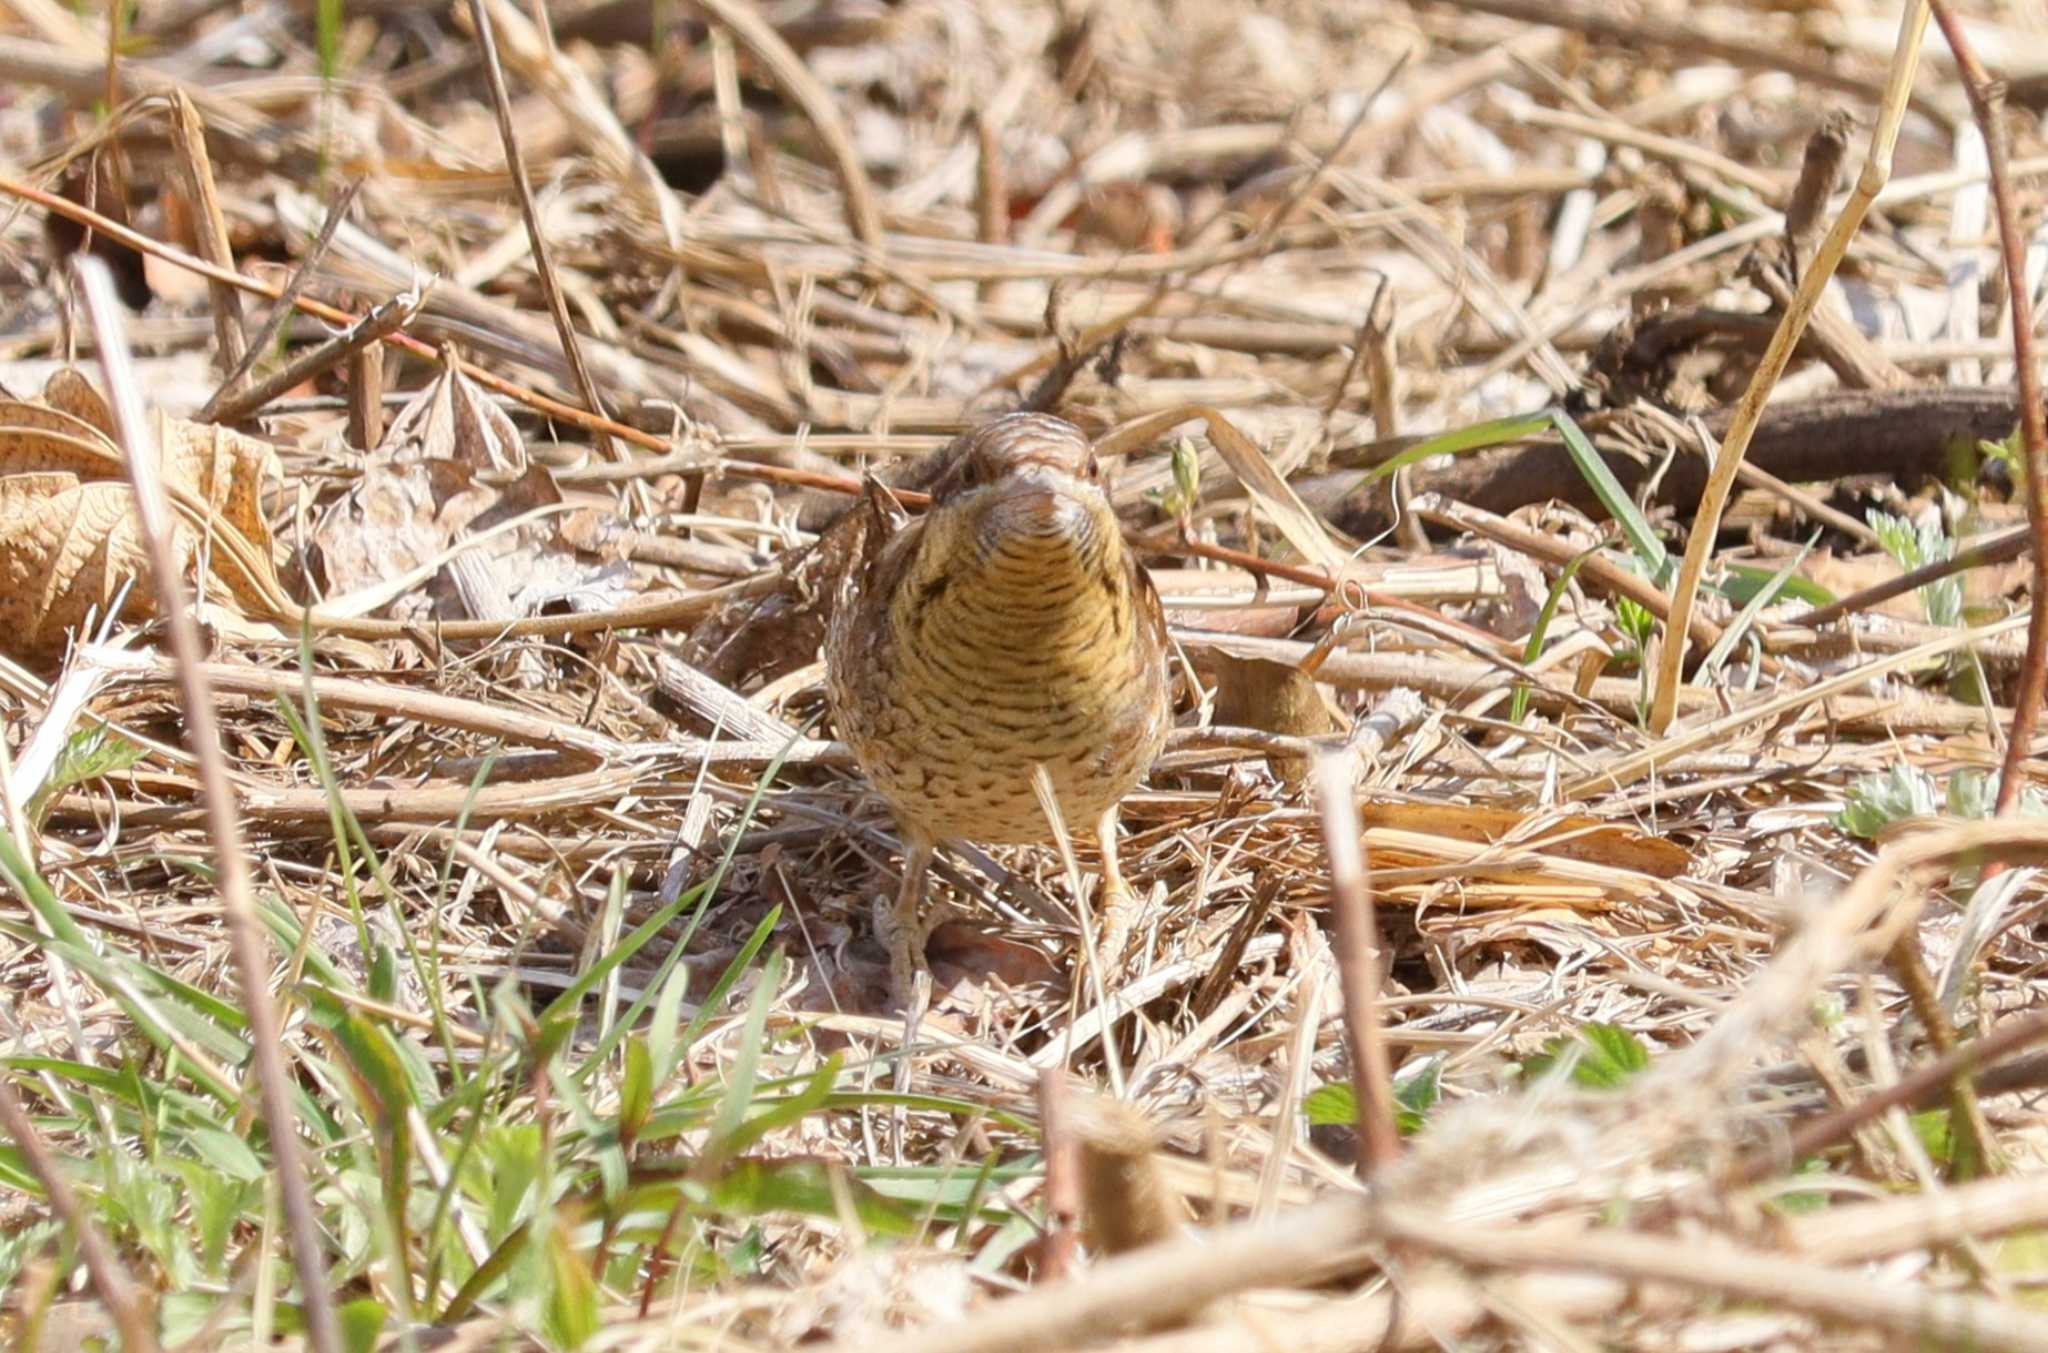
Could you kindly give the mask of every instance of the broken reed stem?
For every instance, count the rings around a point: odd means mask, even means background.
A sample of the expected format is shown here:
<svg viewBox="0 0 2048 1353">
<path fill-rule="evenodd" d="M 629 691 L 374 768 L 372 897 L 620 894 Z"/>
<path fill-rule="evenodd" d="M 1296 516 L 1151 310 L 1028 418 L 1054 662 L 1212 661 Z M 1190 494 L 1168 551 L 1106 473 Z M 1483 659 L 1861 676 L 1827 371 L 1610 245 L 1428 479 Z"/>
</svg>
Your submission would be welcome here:
<svg viewBox="0 0 2048 1353">
<path fill-rule="evenodd" d="M 1330 873 L 1335 927 L 1335 951 L 1342 989 L 1345 1027 L 1359 1126 L 1359 1172 L 1367 1177 L 1389 1166 L 1399 1155 L 1400 1143 L 1395 1122 L 1390 1059 L 1380 1025 L 1379 994 L 1381 975 L 1377 926 L 1361 842 L 1352 759 L 1348 752 L 1318 756 L 1313 772 Z"/>
<path fill-rule="evenodd" d="M 76 1246 L 97 1295 L 111 1317 L 127 1353 L 154 1353 L 160 1346 L 144 1310 L 138 1288 L 76 1196 L 60 1165 L 34 1126 L 14 1088 L 4 1077 L 0 1077 L 0 1129 L 19 1151 L 27 1167 L 42 1185 L 51 1210 Z"/>
<path fill-rule="evenodd" d="M 1071 1276 L 1077 1267 L 1079 1228 L 1082 1206 L 1080 1147 L 1071 1126 L 1069 1108 L 1072 1090 L 1063 1067 L 1052 1067 L 1041 1071 L 1037 1091 L 1042 1147 L 1045 1164 L 1044 1189 L 1046 1228 L 1041 1249 L 1040 1279 L 1054 1283 Z"/>
<path fill-rule="evenodd" d="M 285 288 L 213 264 L 188 252 L 137 232 L 75 202 L 0 174 L 0 195 L 15 197 L 84 226 L 138 252 L 158 257 L 207 279 L 223 280 L 242 290 L 274 300 L 285 298 Z M 464 374 L 494 392 L 515 400 L 538 413 L 596 434 L 600 431 L 651 451 L 666 453 L 674 449 L 666 438 L 545 396 L 465 359 L 459 365 Z M 364 318 L 310 297 L 296 296 L 288 302 L 297 310 L 333 324 L 354 325 Z M 438 366 L 444 355 L 432 345 L 398 332 L 384 341 Z M 860 491 L 859 481 L 848 475 L 826 484 L 854 495 Z"/>
<path fill-rule="evenodd" d="M 511 104 L 486 0 L 470 0 L 471 15 L 514 194 L 520 207 L 539 285 L 578 391 L 588 409 L 601 416 L 606 412 L 576 334 L 529 180 L 524 155 L 514 127 Z M 619 454 L 608 434 L 599 428 L 592 433 L 596 449 L 602 458 L 617 459 Z M 547 23 L 536 25 L 546 31 Z"/>
<path fill-rule="evenodd" d="M 1870 1274 L 1828 1267 L 1778 1253 L 1645 1233 L 1522 1225 L 1498 1227 L 1452 1223 L 1418 1209 L 1404 1208 L 1383 1213 L 1389 1237 L 1482 1271 L 1519 1272 L 1562 1270 L 1611 1274 L 1641 1284 L 1668 1283 L 1746 1303 L 1799 1312 L 1850 1327 L 1884 1331 L 1900 1345 L 1971 1350 L 2038 1350 L 2048 1345 L 2048 1317 L 1985 1297 L 1884 1281 Z"/>
<path fill-rule="evenodd" d="M 141 402 L 110 273 L 101 262 L 83 254 L 74 257 L 74 273 L 94 332 L 118 441 L 126 460 L 139 530 L 147 545 L 160 612 L 167 626 L 179 678 L 187 741 L 198 760 L 209 831 L 213 839 L 220 894 L 248 1026 L 253 1067 L 288 1226 L 309 1342 L 317 1353 L 338 1353 L 341 1343 L 320 1234 L 302 1161 L 278 1014 L 269 985 L 269 962 L 263 926 L 253 902 L 249 862 L 222 751 L 225 743 L 203 667 L 204 655 L 199 629 L 186 598 L 173 543 L 173 522 L 160 476 L 160 451 Z"/>
<path fill-rule="evenodd" d="M 1716 456 L 1696 514 L 1673 595 L 1672 614 L 1665 628 L 1648 724 L 1650 732 L 1661 736 L 1668 730 L 1675 714 L 1688 645 L 1687 640 L 1701 580 L 1716 538 L 1722 514 L 1769 395 L 1788 364 L 1813 311 L 1876 196 L 1889 180 L 1894 146 L 1908 103 L 1929 13 L 1926 0 L 1915 0 L 1902 15 L 1898 39 L 1866 160 L 1842 212 L 1819 245 L 1756 370 Z"/>
<path fill-rule="evenodd" d="M 2033 541 L 2030 601 L 2032 609 L 2025 660 L 2020 676 L 1995 805 L 2001 817 L 2016 811 L 2024 781 L 2024 767 L 2044 702 L 2048 702 L 2048 433 L 2033 345 L 2033 308 L 2027 291 L 2024 245 L 2010 183 L 2010 154 L 2004 119 L 2005 82 L 1993 79 L 1978 59 L 1965 31 L 1947 0 L 1932 0 L 1932 9 L 1955 58 L 1975 119 L 1985 139 L 1989 179 L 2009 293 L 2019 406 L 2019 422 L 2024 446 L 2026 510 Z"/>
</svg>

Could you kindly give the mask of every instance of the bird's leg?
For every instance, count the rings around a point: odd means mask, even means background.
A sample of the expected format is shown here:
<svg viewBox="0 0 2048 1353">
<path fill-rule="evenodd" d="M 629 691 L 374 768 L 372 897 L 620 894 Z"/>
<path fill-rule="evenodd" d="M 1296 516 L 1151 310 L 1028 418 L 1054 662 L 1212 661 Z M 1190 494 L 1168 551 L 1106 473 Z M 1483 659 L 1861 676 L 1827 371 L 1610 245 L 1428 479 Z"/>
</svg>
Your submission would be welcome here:
<svg viewBox="0 0 2048 1353">
<path fill-rule="evenodd" d="M 1135 917 L 1136 897 L 1123 875 L 1118 855 L 1118 805 L 1113 804 L 1104 811 L 1096 826 L 1102 863 L 1102 886 L 1098 894 L 1099 959 L 1105 972 L 1113 972 L 1121 961 Z"/>
<path fill-rule="evenodd" d="M 916 975 L 926 970 L 925 947 L 927 931 L 925 902 L 929 872 L 935 852 L 934 843 L 919 833 L 905 832 L 906 846 L 901 883 L 893 901 L 878 901 L 875 917 L 875 933 L 889 956 L 892 999 L 900 1009 L 909 1009 L 916 992 Z"/>
</svg>

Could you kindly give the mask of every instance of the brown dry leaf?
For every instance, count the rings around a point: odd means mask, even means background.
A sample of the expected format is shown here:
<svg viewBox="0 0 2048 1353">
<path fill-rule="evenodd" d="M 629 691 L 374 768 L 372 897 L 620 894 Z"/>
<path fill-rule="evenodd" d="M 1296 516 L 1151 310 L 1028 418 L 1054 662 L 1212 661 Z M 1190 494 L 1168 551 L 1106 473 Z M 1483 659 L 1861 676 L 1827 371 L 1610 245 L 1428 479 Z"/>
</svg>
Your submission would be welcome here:
<svg viewBox="0 0 2048 1353">
<path fill-rule="evenodd" d="M 43 400 L 52 408 L 84 423 L 111 439 L 115 434 L 112 412 L 105 399 L 84 376 L 73 368 L 66 367 L 58 370 L 49 377 L 43 392 Z"/>
<path fill-rule="evenodd" d="M 508 415 L 466 374 L 452 356 L 444 361 L 438 377 L 404 406 L 392 422 L 378 450 L 393 460 L 444 459 L 504 475 L 523 475 L 529 464 L 522 437 Z"/>
<path fill-rule="evenodd" d="M 72 628 L 104 612 L 127 589 L 121 613 L 132 620 L 156 614 L 155 591 L 144 584 L 148 566 L 120 451 L 106 430 L 112 423 L 105 402 L 80 374 L 66 369 L 50 379 L 43 402 L 0 400 L 0 626 L 5 626 L 0 648 L 17 657 L 39 662 L 61 654 Z M 204 570 L 248 612 L 274 616 L 281 593 L 273 571 L 268 530 L 259 497 L 275 458 L 267 444 L 228 430 L 158 416 L 162 476 L 176 513 L 172 546 L 189 579 Z"/>
<path fill-rule="evenodd" d="M 89 619 L 103 615 L 126 584 L 142 584 L 148 570 L 147 551 L 139 536 L 129 487 L 125 482 L 87 481 L 61 470 L 0 474 L 0 629 L 8 654 L 31 662 L 61 655 L 71 631 Z M 155 592 L 145 584 L 130 587 L 122 613 L 132 620 L 155 615 Z M 180 529 L 174 543 L 181 558 L 190 558 L 190 536 Z"/>
<path fill-rule="evenodd" d="M 1529 835 L 1522 830 L 1532 815 L 1513 808 L 1466 804 L 1410 803 L 1363 803 L 1359 811 L 1367 828 L 1390 828 L 1425 833 L 1474 844 L 1491 844 L 1511 838 L 1538 853 L 1670 879 L 1683 875 L 1691 861 L 1690 852 L 1670 840 L 1587 815 L 1547 815 L 1539 834 Z"/>
</svg>

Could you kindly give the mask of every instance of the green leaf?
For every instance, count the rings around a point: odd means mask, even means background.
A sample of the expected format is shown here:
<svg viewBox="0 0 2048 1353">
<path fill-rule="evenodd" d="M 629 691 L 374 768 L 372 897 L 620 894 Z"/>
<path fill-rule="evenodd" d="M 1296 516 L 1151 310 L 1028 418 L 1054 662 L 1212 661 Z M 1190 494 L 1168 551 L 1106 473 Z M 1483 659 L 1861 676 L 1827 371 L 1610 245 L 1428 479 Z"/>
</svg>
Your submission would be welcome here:
<svg viewBox="0 0 2048 1353">
<path fill-rule="evenodd" d="M 1910 1115 L 1910 1122 L 1916 1135 L 1932 1160 L 1939 1164 L 1946 1166 L 1952 1163 L 1956 1143 L 1951 1130 L 1949 1111 L 1945 1108 L 1923 1111 Z"/>
<path fill-rule="evenodd" d="M 624 1063 L 618 1111 L 618 1136 L 622 1145 L 630 1145 L 646 1122 L 652 1107 L 652 1088 L 653 1064 L 646 1037 L 637 1035 L 624 1042 Z"/>
<path fill-rule="evenodd" d="M 765 1032 L 767 1015 L 779 985 L 781 970 L 781 950 L 772 951 L 759 974 L 728 1082 L 702 1153 L 706 1160 L 714 1163 L 723 1155 L 736 1153 L 745 1116 L 750 1106 L 759 1069 L 759 1057 L 766 1043 Z"/>
<path fill-rule="evenodd" d="M 1396 1127 L 1403 1136 L 1421 1131 L 1429 1111 L 1435 1107 L 1440 1097 L 1443 1056 L 1427 1058 L 1418 1070 L 1411 1074 L 1395 1077 L 1394 1088 Z"/>
<path fill-rule="evenodd" d="M 1303 1099 L 1303 1113 L 1312 1126 L 1354 1125 L 1358 1120 L 1358 1110 L 1353 1088 L 1348 1082 L 1330 1082 L 1317 1087 Z"/>
<path fill-rule="evenodd" d="M 238 1182 L 195 1159 L 170 1158 L 166 1162 L 183 1180 L 198 1245 L 200 1267 L 207 1278 L 217 1281 L 224 1277 L 222 1263 L 228 1242 L 237 1223 L 245 1221 L 260 1225 L 262 1192 L 259 1184 Z"/>
<path fill-rule="evenodd" d="M 547 1266 L 550 1288 L 543 1316 L 548 1333 L 557 1346 L 569 1349 L 578 1348 L 596 1334 L 601 1325 L 598 1285 L 589 1265 L 571 1244 L 566 1227 L 558 1226 L 551 1232 L 547 1249 Z"/>
<path fill-rule="evenodd" d="M 341 1305 L 336 1312 L 343 1348 L 348 1353 L 373 1353 L 388 1319 L 388 1313 L 383 1304 L 372 1298 L 361 1298 Z"/>
<path fill-rule="evenodd" d="M 1771 591 L 1775 582 L 1777 597 L 1800 601 L 1816 606 L 1831 604 L 1837 597 L 1828 589 L 1795 572 L 1785 576 L 1782 582 L 1778 582 L 1778 571 L 1747 564 L 1732 564 L 1727 567 L 1727 572 L 1718 589 L 1725 596 L 1738 605 L 1746 605 L 1757 596 Z"/>
<path fill-rule="evenodd" d="M 665 1085 L 674 1071 L 681 1053 L 678 1044 L 677 1035 L 682 999 L 687 994 L 692 974 L 688 967 L 679 965 L 672 969 L 662 983 L 650 1020 L 647 1036 L 647 1048 L 651 1058 L 654 1084 Z"/>
<path fill-rule="evenodd" d="M 1485 449 L 1534 437 L 1553 429 L 1554 425 L 1546 413 L 1505 417 L 1434 435 L 1375 466 L 1360 482 L 1363 487 L 1393 474 L 1402 468 L 1442 455 L 1452 455 Z"/>
<path fill-rule="evenodd" d="M 76 785 L 117 773 L 138 763 L 146 753 L 145 747 L 124 737 L 106 724 L 91 724 L 74 732 L 58 755 L 47 777 L 31 796 L 26 806 L 29 819 L 42 823 L 47 806 L 55 796 Z"/>
<path fill-rule="evenodd" d="M 1939 521 L 1931 519 L 1918 526 L 1898 516 L 1873 510 L 1865 514 L 1882 547 L 1905 571 L 1950 558 L 1954 552 L 1954 542 L 1948 538 Z M 1923 612 L 1931 624 L 1947 627 L 1959 626 L 1963 619 L 1962 578 L 1952 575 L 1917 589 Z"/>
<path fill-rule="evenodd" d="M 1557 609 L 1563 594 L 1588 557 L 1597 552 L 1597 546 L 1578 553 L 1568 562 L 1551 585 L 1526 643 L 1522 661 L 1525 666 L 1533 664 L 1541 655 L 1549 626 L 1553 623 Z M 1517 682 L 1508 717 L 1509 723 L 1520 723 L 1526 715 L 1530 694 L 1529 684 Z"/>
<path fill-rule="evenodd" d="M 1562 410 L 1550 410 L 1546 415 L 1564 442 L 1568 455 L 1610 517 L 1620 526 L 1636 557 L 1643 565 L 1652 581 L 1660 587 L 1668 587 L 1673 564 L 1663 544 L 1634 502 L 1616 479 L 1603 458 L 1582 431 Z"/>
<path fill-rule="evenodd" d="M 266 1167 L 243 1138 L 218 1129 L 208 1128 L 195 1128 L 185 1132 L 185 1140 L 204 1164 L 229 1179 L 246 1183 L 260 1181 L 266 1173 Z"/>
<path fill-rule="evenodd" d="M 728 1216 L 757 1216 L 775 1214 L 795 1214 L 826 1218 L 839 1215 L 829 1171 L 844 1167 L 812 1159 L 789 1158 L 765 1160 L 750 1157 L 731 1162 L 712 1185 L 708 1201 L 712 1209 Z M 911 1235 L 917 1222 L 914 1214 L 857 1179 L 848 1176 L 841 1181 L 856 1216 L 870 1234 L 897 1237 Z"/>
<path fill-rule="evenodd" d="M 368 978 L 368 991 L 372 999 L 384 1004 L 393 1004 L 397 1001 L 399 974 L 397 952 L 389 945 L 378 941 L 375 946 L 375 951 Z"/>
<path fill-rule="evenodd" d="M 1443 1057 L 1428 1058 L 1415 1070 L 1395 1078 L 1393 1089 L 1396 1128 L 1403 1135 L 1413 1135 L 1424 1126 L 1427 1114 L 1439 1100 Z M 1348 1082 L 1330 1082 L 1317 1087 L 1303 1099 L 1303 1113 L 1312 1126 L 1355 1125 L 1359 1119 L 1354 1087 Z"/>
<path fill-rule="evenodd" d="M 1872 840 L 1892 823 L 1910 818 L 1930 816 L 1939 811 L 1940 797 L 1934 777 L 1900 760 L 1883 771 L 1857 777 L 1850 785 L 1846 804 L 1833 818 L 1834 824 L 1848 835 Z"/>
<path fill-rule="evenodd" d="M 1631 1032 L 1614 1025 L 1596 1022 L 1583 1025 L 1571 1035 L 1549 1039 L 1542 1052 L 1520 1064 L 1524 1079 L 1533 1079 L 1554 1073 L 1557 1068 L 1569 1064 L 1572 1082 L 1587 1089 L 1617 1089 L 1649 1066 L 1649 1054 L 1641 1042 Z"/>
</svg>

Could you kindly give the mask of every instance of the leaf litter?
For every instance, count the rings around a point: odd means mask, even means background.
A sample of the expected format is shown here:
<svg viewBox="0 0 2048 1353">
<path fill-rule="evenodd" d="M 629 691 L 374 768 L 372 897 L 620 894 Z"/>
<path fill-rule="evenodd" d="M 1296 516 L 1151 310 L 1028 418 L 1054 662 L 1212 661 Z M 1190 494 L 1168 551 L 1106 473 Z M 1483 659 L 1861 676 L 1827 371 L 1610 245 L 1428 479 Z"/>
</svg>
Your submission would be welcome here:
<svg viewBox="0 0 2048 1353">
<path fill-rule="evenodd" d="M 169 285 L 133 319 L 189 580 L 212 609 L 216 690 L 285 1002 L 325 1256 L 349 1330 L 614 1346 L 1243 1347 L 1253 1333 L 1326 1347 L 1883 1347 L 1904 1339 L 2038 1347 L 2039 1120 L 2037 823 L 1983 823 L 2011 720 L 2029 572 L 2016 551 L 1817 625 L 1804 616 L 2022 524 L 2023 463 L 1978 449 L 2012 433 L 2011 348 L 1978 144 L 1953 64 L 1929 44 L 1891 176 L 1759 425 L 1690 636 L 1722 653 L 1659 736 L 1645 717 L 1676 564 L 1709 458 L 1783 308 L 1777 239 L 1812 259 L 1803 148 L 1850 113 L 1845 178 L 1856 172 L 1900 21 L 1895 5 L 1718 5 L 1625 20 L 1573 5 L 984 7 L 951 1 L 552 6 L 553 41 L 518 6 L 486 2 L 554 275 L 604 411 L 582 412 L 477 68 L 473 9 L 315 13 L 260 4 L 145 13 L 122 90 L 186 89 L 209 127 L 205 174 L 167 155 L 146 97 L 95 130 L 104 22 L 11 6 L 0 30 L 29 73 L 0 122 L 6 181 L 46 185 L 72 151 L 99 156 L 122 223 L 189 253 L 195 182 L 218 181 L 233 266 L 271 294 L 289 277 L 332 313 L 283 319 L 278 353 L 302 352 L 428 278 L 402 342 L 342 354 L 233 428 L 195 422 L 190 356 L 217 343 L 212 292 Z M 296 1320 L 256 1170 L 223 1166 L 248 1124 L 208 1074 L 247 1056 L 198 796 L 110 422 L 69 351 L 61 234 L 41 234 L 39 205 L 5 226 L 21 286 L 0 319 L 12 359 L 60 364 L 44 394 L 0 404 L 5 696 L 11 810 L 5 1066 L 53 1144 L 132 1168 L 77 1180 L 169 1339 L 218 1341 Z M 871 905 L 893 890 L 899 843 L 824 722 L 817 640 L 869 473 L 916 511 L 956 430 L 1020 405 L 1060 411 L 1109 451 L 1113 494 L 1176 629 L 1179 731 L 1124 817 L 1126 873 L 1148 903 L 1128 971 L 1088 982 L 1070 874 L 1052 849 L 964 847 L 943 860 L 935 1009 L 913 1033 L 887 1008 Z M 1375 1005 L 1406 1147 L 1360 1193 L 1341 942 L 1312 764 L 1331 756 L 1354 775 L 1385 980 Z M 59 1292 L 41 1185 L 10 1156 L 1 1269 L 12 1330 L 95 1328 L 91 1293 Z M 2037 230 L 2043 151 L 2032 16 L 1975 7 L 1969 29 L 2011 86 L 2013 186 Z M 2000 1036 L 2014 1049 L 1974 1075 L 1998 1173 L 1978 1181 L 1940 1057 Z M 365 381 L 396 393 L 388 433 L 353 445 Z M 358 177 L 360 197 L 320 249 L 324 205 Z M 1424 442 L 1503 419 L 1454 455 Z"/>
</svg>

